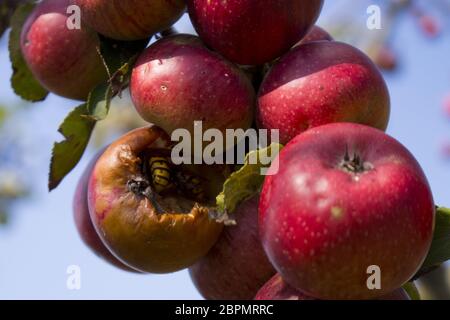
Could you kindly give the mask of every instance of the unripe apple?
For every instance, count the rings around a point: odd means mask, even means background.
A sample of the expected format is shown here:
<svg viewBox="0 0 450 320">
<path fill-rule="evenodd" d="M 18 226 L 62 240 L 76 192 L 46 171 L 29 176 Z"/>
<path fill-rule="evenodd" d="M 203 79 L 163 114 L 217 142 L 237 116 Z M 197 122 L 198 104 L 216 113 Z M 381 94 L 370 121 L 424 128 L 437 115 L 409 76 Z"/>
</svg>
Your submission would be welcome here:
<svg viewBox="0 0 450 320">
<path fill-rule="evenodd" d="M 38 3 L 27 19 L 23 27 L 21 37 L 21 47 L 23 55 L 32 73 L 43 86 L 51 92 L 64 97 L 79 100 L 85 100 L 90 92 L 94 87 L 107 79 L 107 73 L 97 49 L 99 42 L 98 36 L 93 30 L 82 24 L 80 29 L 68 29 L 67 22 L 69 18 L 66 12 L 67 8 L 70 4 L 70 0 L 45 0 Z"/>
<path fill-rule="evenodd" d="M 306 295 L 300 291 L 292 287 L 284 281 L 280 274 L 276 274 L 273 278 L 268 281 L 258 292 L 254 300 L 317 300 Z M 386 295 L 379 298 L 379 300 L 411 300 L 407 293 L 404 289 L 400 288 Z"/>
<path fill-rule="evenodd" d="M 161 31 L 169 27 L 177 21 L 183 13 L 185 7 L 184 0 L 129 0 L 125 1 L 121 0 L 71 0 L 81 8 L 82 16 L 86 23 L 98 32 L 112 39 L 129 41 L 148 38 L 156 33 Z"/>
<path fill-rule="evenodd" d="M 278 173 L 266 177 L 261 195 L 259 209 L 259 225 L 263 246 L 271 262 L 286 282 L 310 296 L 321 299 L 368 299 L 382 296 L 400 287 L 413 277 L 422 264 L 428 252 L 433 234 L 435 209 L 432 194 L 426 178 L 420 166 L 408 150 L 398 142 L 381 131 L 367 126 L 349 123 L 334 123 L 311 129 L 299 135 L 282 150 L 270 170 L 279 168 Z"/>
<path fill-rule="evenodd" d="M 77 185 L 73 201 L 73 216 L 77 230 L 82 240 L 87 247 L 92 250 L 95 254 L 111 264 L 123 270 L 137 272 L 125 265 L 112 255 L 112 254 L 103 243 L 97 233 L 92 223 L 89 212 L 88 203 L 88 184 L 90 176 L 97 160 L 101 156 L 102 152 L 98 152 L 90 162 L 83 173 Z"/>
<path fill-rule="evenodd" d="M 174 193 L 164 195 L 156 189 L 156 181 L 153 177 L 154 169 L 147 166 L 151 158 L 147 155 L 151 153 L 157 156 L 162 152 L 169 150 L 168 156 L 170 157 L 171 138 L 161 129 L 154 126 L 134 130 L 123 136 L 111 144 L 100 157 L 95 165 L 89 181 L 88 194 L 89 209 L 92 222 L 103 242 L 116 257 L 128 266 L 142 272 L 161 273 L 174 272 L 190 266 L 206 254 L 218 239 L 223 226 L 210 217 L 209 207 L 223 184 L 219 173 L 211 166 L 200 166 L 189 170 L 197 169 L 196 174 L 207 176 L 205 184 L 205 201 L 194 200 L 186 194 Z M 177 185 L 178 190 L 188 185 Z M 179 170 L 186 169 L 180 166 Z"/>
<path fill-rule="evenodd" d="M 249 300 L 253 298 L 260 287 L 275 274 L 275 270 L 268 260 L 260 242 L 258 230 L 258 202 L 259 196 L 255 196 L 239 205 L 233 215 L 236 219 L 238 225 L 226 227 L 217 242 L 207 255 L 189 268 L 190 276 L 198 290 L 205 299 L 212 300 Z"/>
<path fill-rule="evenodd" d="M 260 127 L 267 129 L 279 129 L 281 143 L 285 144 L 297 135 L 312 127 L 334 122 L 353 122 L 368 125 L 382 130 L 386 129 L 389 120 L 390 110 L 390 98 L 386 84 L 381 74 L 369 57 L 357 49 L 347 44 L 331 41 L 322 41 L 303 44 L 294 48 L 277 62 L 268 73 L 262 84 L 258 95 L 257 120 Z"/>
<path fill-rule="evenodd" d="M 305 36 L 318 17 L 323 4 L 323 0 L 310 0 L 306 1 L 290 0 L 230 0 L 226 1 L 216 0 L 187 0 L 188 10 L 195 29 L 205 43 L 233 62 L 244 65 L 260 65 L 271 61 L 282 55 Z"/>
<path fill-rule="evenodd" d="M 204 46 L 198 37 L 180 34 L 161 39 L 150 47 L 140 56 L 132 73 L 130 88 L 132 99 L 139 114 L 147 121 L 160 127 L 170 134 L 175 130 L 180 128 L 189 129 L 193 134 L 194 121 L 203 121 L 203 130 L 212 128 L 217 129 L 225 133 L 226 129 L 248 129 L 252 122 L 255 100 L 255 93 L 249 78 L 238 68 Z"/>
</svg>

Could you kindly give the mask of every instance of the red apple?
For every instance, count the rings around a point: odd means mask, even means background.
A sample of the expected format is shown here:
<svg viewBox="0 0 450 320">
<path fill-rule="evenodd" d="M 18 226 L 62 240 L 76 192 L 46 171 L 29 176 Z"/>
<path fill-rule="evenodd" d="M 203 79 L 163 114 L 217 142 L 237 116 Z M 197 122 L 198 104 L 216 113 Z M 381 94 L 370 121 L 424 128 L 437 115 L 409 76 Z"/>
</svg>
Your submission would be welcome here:
<svg viewBox="0 0 450 320">
<path fill-rule="evenodd" d="M 425 14 L 424 14 L 419 17 L 419 18 L 418 22 L 421 29 L 426 36 L 430 38 L 434 38 L 438 37 L 441 33 L 441 26 L 437 18 L 433 16 Z"/>
<path fill-rule="evenodd" d="M 445 98 L 444 97 L 443 104 L 443 110 L 447 118 L 450 118 L 450 94 L 449 92 Z"/>
<path fill-rule="evenodd" d="M 253 298 L 260 287 L 275 274 L 275 270 L 268 260 L 261 245 L 258 234 L 258 201 L 259 197 L 254 197 L 240 204 L 233 215 L 237 221 L 237 226 L 230 226 L 225 228 L 218 241 L 205 257 L 200 260 L 189 269 L 191 277 L 195 285 L 204 298 L 210 300 L 248 300 Z"/>
<path fill-rule="evenodd" d="M 129 0 L 125 1 L 121 0 L 72 0 L 76 5 L 80 6 L 83 18 L 93 29 L 102 34 L 113 39 L 130 41 L 148 38 L 156 33 L 168 28 L 178 20 L 182 14 L 185 8 L 184 0 Z"/>
<path fill-rule="evenodd" d="M 97 85 L 108 78 L 106 70 L 98 53 L 99 39 L 95 32 L 82 23 L 81 29 L 68 29 L 67 22 L 69 17 L 66 12 L 67 8 L 70 4 L 71 0 L 45 0 L 38 3 L 27 19 L 23 27 L 21 37 L 21 47 L 23 55 L 32 73 L 43 86 L 51 92 L 64 97 L 80 100 L 86 99 L 90 91 Z"/>
<path fill-rule="evenodd" d="M 253 300 L 317 300 L 314 298 L 306 295 L 300 291 L 292 287 L 284 281 L 280 274 L 277 273 L 266 283 L 259 290 Z"/>
<path fill-rule="evenodd" d="M 284 281 L 280 274 L 276 274 L 273 278 L 268 281 L 258 292 L 254 300 L 317 300 L 313 298 L 306 295 L 300 291 L 292 287 Z M 400 288 L 391 293 L 379 298 L 379 300 L 411 300 L 405 290 Z"/>
<path fill-rule="evenodd" d="M 255 93 L 249 78 L 239 69 L 205 47 L 198 37 L 180 34 L 161 39 L 150 47 L 140 56 L 132 73 L 130 89 L 133 102 L 140 115 L 147 121 L 157 125 L 170 134 L 175 130 L 181 128 L 193 131 L 194 121 L 202 119 L 204 131 L 211 128 L 220 129 L 224 134 L 226 129 L 248 129 L 252 122 L 255 99 Z"/>
<path fill-rule="evenodd" d="M 310 0 L 306 1 L 290 0 L 230 0 L 226 1 L 216 0 L 187 0 L 188 10 L 195 29 L 205 43 L 233 62 L 245 65 L 260 65 L 276 59 L 287 51 L 305 35 L 317 19 L 320 13 L 324 0 Z"/>
<path fill-rule="evenodd" d="M 88 203 L 88 182 L 93 169 L 99 157 L 101 156 L 102 152 L 99 152 L 89 163 L 81 177 L 77 185 L 73 201 L 73 216 L 77 230 L 84 244 L 97 255 L 111 264 L 123 270 L 136 272 L 125 265 L 115 258 L 103 243 L 97 233 L 92 223 L 89 212 Z"/>
<path fill-rule="evenodd" d="M 297 45 L 318 41 L 332 41 L 334 40 L 332 36 L 326 31 L 322 28 L 316 25 L 314 25 L 308 33 Z"/>
<path fill-rule="evenodd" d="M 368 299 L 382 296 L 400 287 L 412 277 L 420 267 L 428 252 L 432 238 L 434 223 L 434 204 L 432 194 L 426 178 L 420 166 L 408 150 L 393 138 L 376 129 L 358 124 L 344 123 L 335 123 L 312 129 L 298 136 L 283 149 L 271 169 L 279 168 L 278 173 L 266 178 L 262 191 L 259 209 L 259 223 L 262 242 L 268 256 L 275 268 L 290 285 L 313 297 L 321 299 Z M 371 278 L 374 274 L 369 267 L 380 267 L 381 289 L 368 290 L 367 283 L 373 284 Z"/>
<path fill-rule="evenodd" d="M 398 65 L 398 59 L 396 54 L 393 50 L 393 49 L 387 46 L 382 46 L 376 54 L 374 61 L 379 68 L 386 71 L 393 71 L 397 69 Z"/>
<path fill-rule="evenodd" d="M 185 193 L 177 192 L 166 194 L 159 193 L 155 186 L 155 181 L 145 168 L 150 159 L 149 152 L 156 156 L 167 150 L 170 157 L 171 138 L 158 127 L 152 126 L 137 129 L 128 133 L 112 143 L 98 159 L 90 177 L 88 189 L 88 200 L 91 219 L 97 233 L 110 251 L 122 262 L 128 266 L 141 272 L 160 273 L 174 272 L 189 267 L 208 252 L 218 239 L 223 226 L 210 217 L 209 207 L 222 187 L 223 181 L 213 166 L 200 166 L 189 168 L 198 178 L 208 177 L 204 187 L 205 193 L 204 201 L 194 200 Z M 177 187 L 180 191 L 187 186 L 177 182 Z M 185 170 L 183 166 L 176 170 Z"/>
<path fill-rule="evenodd" d="M 390 100 L 387 87 L 381 74 L 369 57 L 357 49 L 347 44 L 331 41 L 322 41 L 307 43 L 296 47 L 278 61 L 265 77 L 258 95 L 257 120 L 261 128 L 272 129 L 279 129 L 281 143 L 285 144 L 298 134 L 303 132 L 310 128 L 333 122 L 354 122 L 369 125 L 379 129 L 385 130 L 388 123 L 390 111 Z"/>
</svg>

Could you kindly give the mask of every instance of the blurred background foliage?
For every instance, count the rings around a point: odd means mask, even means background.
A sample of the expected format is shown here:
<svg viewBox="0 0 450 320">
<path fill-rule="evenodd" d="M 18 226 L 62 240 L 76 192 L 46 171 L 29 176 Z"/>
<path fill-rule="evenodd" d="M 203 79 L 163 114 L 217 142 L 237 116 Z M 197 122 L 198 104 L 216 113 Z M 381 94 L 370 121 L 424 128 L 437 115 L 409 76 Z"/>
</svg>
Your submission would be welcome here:
<svg viewBox="0 0 450 320">
<path fill-rule="evenodd" d="M 416 67 L 414 63 L 404 61 L 403 58 L 407 49 L 399 39 L 398 28 L 402 21 L 409 20 L 416 28 L 410 32 L 418 33 L 427 40 L 427 46 L 433 46 L 436 40 L 445 37 L 450 40 L 450 0 L 328 0 L 328 6 L 321 19 L 320 25 L 329 31 L 335 38 L 355 45 L 368 53 L 381 69 L 388 74 L 397 74 Z M 0 225 L 0 233 L 11 224 L 16 205 L 24 201 L 31 201 L 36 194 L 43 193 L 43 186 L 31 183 L 29 178 L 38 172 L 42 175 L 42 164 L 37 165 L 49 150 L 42 150 L 36 142 L 36 136 L 46 134 L 28 125 L 27 116 L 27 109 L 33 107 L 24 102 L 11 101 L 5 98 L 4 87 L 10 84 L 4 81 L 0 88 Z M 107 120 L 100 122 L 96 128 L 90 147 L 92 149 L 97 149 L 118 135 L 144 124 L 131 106 L 130 98 L 125 91 L 123 98 L 114 100 Z M 426 276 L 420 285 L 421 293 L 424 298 L 450 298 L 450 274 L 447 268 L 442 267 Z M 14 8 L 22 0 L 0 0 L 0 37 L 7 38 L 8 19 Z M 368 7 L 373 4 L 379 5 L 382 10 L 382 23 L 383 29 L 379 32 L 371 32 L 368 28 L 360 27 L 366 25 Z M 443 104 L 426 106 L 450 119 L 450 61 L 441 67 L 448 69 L 449 79 L 448 83 L 449 93 L 439 98 Z M 436 150 L 436 156 L 445 161 L 450 160 L 450 137 L 443 137 L 441 147 Z M 5 61 L 1 61 L 0 72 L 9 66 Z M 192 28 L 188 26 L 182 30 L 192 32 Z M 450 205 L 450 199 L 442 205 Z"/>
<path fill-rule="evenodd" d="M 21 0 L 2 0 L 0 3 L 0 37 L 2 36 L 5 31 L 8 27 L 9 23 L 9 20 L 15 9 L 20 3 L 25 2 Z"/>
</svg>

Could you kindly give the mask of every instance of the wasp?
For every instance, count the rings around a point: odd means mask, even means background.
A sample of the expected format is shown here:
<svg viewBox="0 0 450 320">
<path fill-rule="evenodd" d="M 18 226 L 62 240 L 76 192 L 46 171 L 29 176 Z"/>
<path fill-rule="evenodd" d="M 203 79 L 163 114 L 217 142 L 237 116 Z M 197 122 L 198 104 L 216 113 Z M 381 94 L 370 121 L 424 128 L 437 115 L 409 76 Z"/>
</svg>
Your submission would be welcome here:
<svg viewBox="0 0 450 320">
<path fill-rule="evenodd" d="M 147 159 L 146 164 L 144 168 L 148 175 L 151 179 L 151 183 L 154 189 L 158 193 L 162 193 L 168 191 L 174 187 L 172 169 L 171 170 L 172 164 L 167 153 L 167 149 L 151 149 L 147 151 L 146 158 Z"/>
<path fill-rule="evenodd" d="M 194 174 L 186 170 L 177 170 L 175 173 L 175 182 L 180 189 L 182 190 L 185 195 L 197 201 L 201 201 L 205 200 L 206 196 L 205 190 L 203 186 L 203 182 L 201 178 Z"/>
<path fill-rule="evenodd" d="M 203 185 L 204 181 L 199 176 L 180 166 L 175 166 L 170 159 L 170 151 L 160 148 L 156 148 L 150 149 L 146 152 L 147 165 L 144 168 L 150 178 L 153 189 L 159 194 L 173 192 L 178 188 L 178 193 L 182 195 L 197 201 L 205 200 L 206 196 L 205 190 Z"/>
<path fill-rule="evenodd" d="M 154 188 L 156 192 L 160 193 L 168 190 L 173 187 L 172 177 L 172 173 L 170 167 L 170 163 L 168 159 L 164 157 L 155 156 L 149 159 L 149 168 L 151 173 L 152 183 Z"/>
</svg>

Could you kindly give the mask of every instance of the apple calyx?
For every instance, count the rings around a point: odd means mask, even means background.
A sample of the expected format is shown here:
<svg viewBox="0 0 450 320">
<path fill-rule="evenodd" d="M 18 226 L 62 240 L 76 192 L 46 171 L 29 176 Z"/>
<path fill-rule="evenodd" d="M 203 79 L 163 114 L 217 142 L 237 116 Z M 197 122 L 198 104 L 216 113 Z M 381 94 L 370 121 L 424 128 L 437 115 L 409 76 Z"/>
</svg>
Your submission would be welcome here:
<svg viewBox="0 0 450 320">
<path fill-rule="evenodd" d="M 137 177 L 129 180 L 127 183 L 128 190 L 137 196 L 143 196 L 149 200 L 152 204 L 157 214 L 162 214 L 165 212 L 164 211 L 161 207 L 156 200 L 154 192 L 148 179 L 144 177 L 140 176 Z"/>
<path fill-rule="evenodd" d="M 138 177 L 134 179 L 131 179 L 127 182 L 128 190 L 133 193 L 137 195 L 143 195 L 148 197 L 148 194 L 151 193 L 151 189 L 149 181 L 145 178 L 141 177 Z"/>
<path fill-rule="evenodd" d="M 347 147 L 347 149 L 343 160 L 340 164 L 339 167 L 346 172 L 355 175 L 361 174 L 365 172 L 369 171 L 373 169 L 373 165 L 371 163 L 364 161 L 360 155 L 359 155 L 356 151 L 351 157 Z"/>
</svg>

